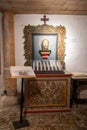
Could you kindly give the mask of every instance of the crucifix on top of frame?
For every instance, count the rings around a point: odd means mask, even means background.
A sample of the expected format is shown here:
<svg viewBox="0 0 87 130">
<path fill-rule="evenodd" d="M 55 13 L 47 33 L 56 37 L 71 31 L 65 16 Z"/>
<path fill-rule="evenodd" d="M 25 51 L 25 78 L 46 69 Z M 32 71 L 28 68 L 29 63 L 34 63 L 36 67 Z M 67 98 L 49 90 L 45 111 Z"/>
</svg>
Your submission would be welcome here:
<svg viewBox="0 0 87 130">
<path fill-rule="evenodd" d="M 44 23 L 44 25 L 46 25 L 46 21 L 49 21 L 49 19 L 48 17 L 47 19 L 45 14 L 42 19 L 41 17 L 41 21 L 45 22 Z"/>
</svg>

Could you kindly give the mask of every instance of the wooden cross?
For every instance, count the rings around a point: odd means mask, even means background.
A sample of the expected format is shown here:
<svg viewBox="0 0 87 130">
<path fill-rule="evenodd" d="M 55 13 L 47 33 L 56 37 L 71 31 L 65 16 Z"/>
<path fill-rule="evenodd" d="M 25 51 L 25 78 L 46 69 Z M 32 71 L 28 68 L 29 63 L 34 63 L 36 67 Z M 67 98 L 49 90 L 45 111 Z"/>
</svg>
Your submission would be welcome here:
<svg viewBox="0 0 87 130">
<path fill-rule="evenodd" d="M 49 19 L 48 17 L 47 19 L 45 14 L 42 19 L 41 17 L 41 21 L 44 21 L 44 24 L 46 24 L 46 21 L 49 21 Z"/>
</svg>

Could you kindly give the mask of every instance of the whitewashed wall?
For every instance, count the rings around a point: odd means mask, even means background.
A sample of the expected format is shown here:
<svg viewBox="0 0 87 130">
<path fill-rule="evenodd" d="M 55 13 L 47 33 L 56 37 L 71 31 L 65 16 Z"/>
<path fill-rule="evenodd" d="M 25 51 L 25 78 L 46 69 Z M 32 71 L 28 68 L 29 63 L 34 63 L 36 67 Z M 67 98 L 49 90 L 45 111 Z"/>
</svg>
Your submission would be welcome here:
<svg viewBox="0 0 87 130">
<path fill-rule="evenodd" d="M 47 16 L 49 19 L 50 20 L 46 23 L 50 25 L 57 26 L 61 25 L 65 26 L 66 30 L 66 58 L 65 56 L 66 69 L 69 71 L 74 71 L 87 72 L 87 16 L 83 16 L 77 15 L 76 16 L 72 15 L 47 15 Z M 14 15 L 14 19 L 15 37 L 15 59 L 16 65 L 24 65 L 25 60 L 24 56 L 23 41 L 24 43 L 23 34 L 23 28 L 26 27 L 24 26 L 29 24 L 32 25 L 36 25 L 43 24 L 43 23 L 40 19 L 44 16 L 42 15 L 26 15 L 20 14 L 22 15 L 16 14 L 18 15 Z M 0 76 L 0 94 L 3 88 L 4 90 L 3 79 L 3 52 L 2 47 L 3 49 L 2 32 L 2 13 L 0 13 L 0 37 L 1 51 L 0 49 L 1 57 L 1 61 L 0 61 L 2 65 L 1 66 L 2 72 Z M 20 88 L 20 82 L 18 82 L 18 92 Z"/>
<path fill-rule="evenodd" d="M 49 22 L 48 20 L 47 24 L 55 26 L 60 25 L 61 25 L 65 26 L 66 30 L 66 55 L 65 60 L 66 66 L 66 70 L 70 71 L 74 71 L 87 72 L 87 16 L 73 15 L 47 15 L 48 19 L 49 17 Z M 16 14 L 18 15 L 14 15 L 14 19 L 15 33 L 15 57 L 16 65 L 24 65 L 25 59 L 23 55 L 24 55 L 23 42 L 24 42 L 23 35 L 23 28 L 26 27 L 24 26 L 29 24 L 32 25 L 37 25 L 42 24 L 44 23 L 40 20 L 43 15 L 22 15 Z"/>
</svg>

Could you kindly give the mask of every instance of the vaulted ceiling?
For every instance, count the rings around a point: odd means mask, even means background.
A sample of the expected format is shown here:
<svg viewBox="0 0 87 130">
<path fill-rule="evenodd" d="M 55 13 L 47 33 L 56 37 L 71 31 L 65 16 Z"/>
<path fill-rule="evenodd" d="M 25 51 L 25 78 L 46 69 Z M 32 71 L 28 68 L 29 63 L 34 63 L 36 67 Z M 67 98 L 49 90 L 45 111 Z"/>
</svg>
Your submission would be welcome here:
<svg viewBox="0 0 87 130">
<path fill-rule="evenodd" d="M 61 14 L 68 15 L 87 15 L 87 0 L 0 0 L 0 10 L 1 12 L 6 11 L 13 11 L 14 13 L 21 14 L 59 14 L 63 15 Z"/>
</svg>

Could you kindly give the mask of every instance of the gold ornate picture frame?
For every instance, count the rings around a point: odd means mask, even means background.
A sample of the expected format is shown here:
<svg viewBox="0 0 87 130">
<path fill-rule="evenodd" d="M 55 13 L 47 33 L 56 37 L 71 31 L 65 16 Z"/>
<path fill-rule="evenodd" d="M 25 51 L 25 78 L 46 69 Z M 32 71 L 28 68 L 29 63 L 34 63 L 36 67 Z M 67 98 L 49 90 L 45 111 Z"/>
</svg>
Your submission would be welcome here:
<svg viewBox="0 0 87 130">
<path fill-rule="evenodd" d="M 24 35 L 23 38 L 25 39 L 24 42 L 24 54 L 26 62 L 24 64 L 25 66 L 32 65 L 33 53 L 32 54 L 33 43 L 32 45 L 33 41 L 32 36 L 34 33 L 38 34 L 42 33 L 40 34 L 55 34 L 55 32 L 58 36 L 58 41 L 57 46 L 58 54 L 57 52 L 58 57 L 57 55 L 58 59 L 56 60 L 60 61 L 63 67 L 64 70 L 65 68 L 65 61 L 64 63 L 65 55 L 65 39 L 66 31 L 65 27 L 60 25 L 61 26 L 57 26 L 55 27 L 51 25 L 44 24 L 42 25 L 33 26 L 29 25 L 25 26 L 23 31 Z"/>
</svg>

